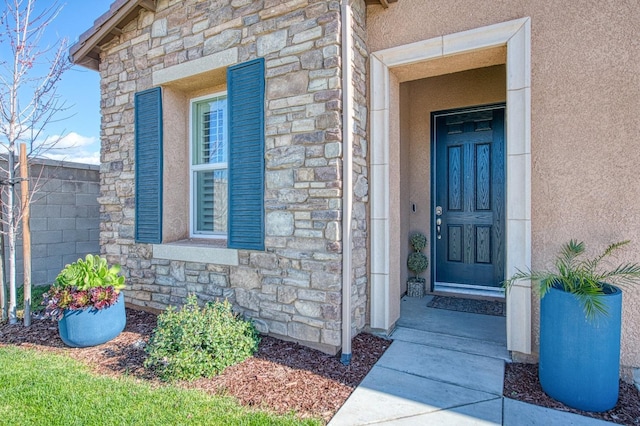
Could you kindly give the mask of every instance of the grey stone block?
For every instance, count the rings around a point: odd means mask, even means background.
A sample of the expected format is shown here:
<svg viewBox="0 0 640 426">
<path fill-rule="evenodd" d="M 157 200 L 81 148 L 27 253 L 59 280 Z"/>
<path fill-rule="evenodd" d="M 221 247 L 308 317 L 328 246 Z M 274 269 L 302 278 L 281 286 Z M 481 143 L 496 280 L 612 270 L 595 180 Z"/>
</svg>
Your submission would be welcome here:
<svg viewBox="0 0 640 426">
<path fill-rule="evenodd" d="M 45 244 L 33 244 L 32 247 L 32 259 L 34 258 L 38 258 L 47 256 L 47 245 Z"/>
<path fill-rule="evenodd" d="M 48 246 L 48 256 L 64 255 L 75 254 L 76 252 L 76 243 L 72 242 L 67 242 L 65 243 L 52 244 Z"/>
<path fill-rule="evenodd" d="M 305 341 L 312 342 L 320 342 L 320 329 L 301 323 L 291 322 L 288 325 L 288 335 L 293 338 L 298 339 Z"/>
<path fill-rule="evenodd" d="M 67 180 L 69 181 L 63 181 L 61 184 L 60 188 L 60 192 L 67 193 L 77 194 L 77 193 L 81 192 L 82 187 L 80 182 Z"/>
<path fill-rule="evenodd" d="M 75 254 L 69 254 L 62 256 L 62 262 L 64 266 L 76 262 L 79 258 L 83 258 L 85 257 L 81 254 L 73 253 Z"/>
<path fill-rule="evenodd" d="M 60 217 L 61 209 L 60 205 L 34 205 L 31 209 L 31 218 L 55 218 Z"/>
<path fill-rule="evenodd" d="M 63 242 L 86 242 L 90 241 L 89 238 L 89 229 L 68 229 L 63 231 Z"/>
<path fill-rule="evenodd" d="M 39 270 L 50 270 L 55 269 L 59 272 L 62 268 L 63 264 L 62 261 L 62 256 L 49 256 L 36 259 L 32 259 L 32 268 Z"/>
<path fill-rule="evenodd" d="M 86 192 L 90 194 L 100 195 L 100 186 L 99 182 L 90 182 L 86 187 Z"/>
<path fill-rule="evenodd" d="M 84 206 L 84 209 L 87 213 L 83 215 L 90 218 L 99 218 L 100 214 L 100 208 L 99 204 L 95 204 L 97 205 L 88 206 Z"/>
<path fill-rule="evenodd" d="M 71 205 L 65 205 L 61 206 L 61 218 L 73 218 L 95 216 L 96 218 L 99 214 L 99 208 L 98 213 L 94 214 L 90 214 L 89 207 L 87 206 L 78 206 L 73 204 Z M 94 213 L 93 211 L 90 213 Z"/>
<path fill-rule="evenodd" d="M 52 283 L 48 280 L 47 271 L 45 270 L 32 270 L 32 275 L 31 279 L 33 285 L 39 285 L 50 284 Z"/>
<path fill-rule="evenodd" d="M 76 205 L 81 206 L 85 206 L 98 205 L 97 200 L 97 196 L 94 194 L 76 194 Z"/>
<path fill-rule="evenodd" d="M 54 283 L 57 277 L 62 269 L 62 267 L 58 268 L 48 269 L 47 272 L 47 282 L 50 283 Z"/>
<path fill-rule="evenodd" d="M 30 218 L 30 225 L 32 233 L 49 230 L 48 229 L 47 224 L 47 219 L 45 218 Z"/>
<path fill-rule="evenodd" d="M 99 241 L 100 237 L 100 233 L 99 226 L 95 228 L 97 229 L 89 229 L 89 237 L 90 241 Z M 98 223 L 99 225 L 99 221 L 98 219 Z"/>
<path fill-rule="evenodd" d="M 48 226 L 50 231 L 75 230 L 76 228 L 76 218 L 48 218 Z"/>
<path fill-rule="evenodd" d="M 47 205 L 75 205 L 75 201 L 76 195 L 72 192 L 65 193 L 57 193 L 50 195 L 47 199 Z"/>
<path fill-rule="evenodd" d="M 285 47 L 287 43 L 287 30 L 281 30 L 276 32 L 262 36 L 257 39 L 257 48 L 258 56 L 265 56 L 270 53 L 278 51 Z"/>
<path fill-rule="evenodd" d="M 100 222 L 99 218 L 77 218 L 76 221 L 76 225 L 77 229 L 94 229 L 99 228 L 99 224 Z"/>
<path fill-rule="evenodd" d="M 75 250 L 77 254 L 82 256 L 86 256 L 86 254 L 100 254 L 100 247 L 98 241 L 90 241 L 86 242 L 75 242 Z"/>
<path fill-rule="evenodd" d="M 56 244 L 62 242 L 62 231 L 58 230 L 54 231 L 44 231 L 32 234 L 32 240 L 34 244 Z"/>
<path fill-rule="evenodd" d="M 81 194 L 88 194 L 90 187 L 92 184 L 90 182 L 82 181 L 76 183 L 76 195 Z"/>
</svg>

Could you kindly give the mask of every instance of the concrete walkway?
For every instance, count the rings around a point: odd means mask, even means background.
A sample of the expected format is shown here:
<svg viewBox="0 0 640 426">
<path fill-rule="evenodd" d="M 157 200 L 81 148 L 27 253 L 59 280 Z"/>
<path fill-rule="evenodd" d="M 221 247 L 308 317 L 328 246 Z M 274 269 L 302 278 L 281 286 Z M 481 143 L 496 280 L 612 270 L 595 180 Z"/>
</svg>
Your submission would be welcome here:
<svg viewBox="0 0 640 426">
<path fill-rule="evenodd" d="M 401 305 L 402 315 L 392 336 L 393 343 L 330 422 L 329 426 L 379 425 L 515 425 L 520 426 L 549 425 L 605 425 L 610 423 L 528 404 L 502 397 L 504 363 L 510 359 L 506 348 L 505 321 L 503 317 L 472 314 L 427 308 L 429 296 L 421 299 L 404 298 Z"/>
</svg>

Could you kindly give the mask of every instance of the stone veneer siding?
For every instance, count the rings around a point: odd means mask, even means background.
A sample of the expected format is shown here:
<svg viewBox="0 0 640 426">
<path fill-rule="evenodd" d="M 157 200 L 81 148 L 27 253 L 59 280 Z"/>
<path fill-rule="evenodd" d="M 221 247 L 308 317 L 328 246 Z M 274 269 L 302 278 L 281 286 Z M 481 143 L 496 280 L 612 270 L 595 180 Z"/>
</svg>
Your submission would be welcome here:
<svg viewBox="0 0 640 426">
<path fill-rule="evenodd" d="M 342 155 L 341 22 L 339 1 L 283 0 L 250 1 L 246 0 L 186 1 L 158 0 L 156 13 L 142 12 L 137 20 L 128 25 L 119 39 L 104 48 L 100 66 L 102 103 L 101 246 L 110 261 L 121 263 L 128 278 L 127 302 L 154 310 L 182 304 L 188 293 L 196 293 L 201 300 L 228 297 L 242 312 L 255 319 L 259 331 L 292 339 L 328 352 L 334 352 L 341 346 L 341 312 L 342 264 L 341 225 L 342 194 L 341 161 Z M 192 262 L 154 257 L 154 245 L 136 243 L 134 239 L 134 93 L 153 87 L 153 73 L 211 55 L 237 58 L 236 64 L 262 56 L 266 59 L 265 150 L 265 252 L 237 250 L 238 265 Z M 365 130 L 367 113 L 365 103 L 364 1 L 356 0 L 354 10 L 357 41 L 355 85 L 357 106 L 354 181 L 355 188 L 353 316 L 356 333 L 365 326 L 367 276 L 366 271 L 366 225 L 367 179 Z"/>
</svg>

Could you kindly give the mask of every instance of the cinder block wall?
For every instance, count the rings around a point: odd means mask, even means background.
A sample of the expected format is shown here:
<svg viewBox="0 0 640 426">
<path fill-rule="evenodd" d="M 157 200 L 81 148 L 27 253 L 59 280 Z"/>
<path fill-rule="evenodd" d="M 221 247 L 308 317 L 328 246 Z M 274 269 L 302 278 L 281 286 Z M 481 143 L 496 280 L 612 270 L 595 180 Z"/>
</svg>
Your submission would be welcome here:
<svg viewBox="0 0 640 426">
<path fill-rule="evenodd" d="M 100 254 L 99 239 L 100 213 L 97 199 L 100 191 L 99 166 L 48 160 L 32 161 L 30 168 L 30 188 L 36 187 L 31 206 L 32 272 L 32 285 L 50 285 L 64 266 L 89 253 Z M 20 286 L 23 281 L 22 233 L 20 233 L 17 255 L 17 282 Z M 5 254 L 5 271 L 8 264 Z M 5 240 L 5 253 L 8 249 Z"/>
</svg>

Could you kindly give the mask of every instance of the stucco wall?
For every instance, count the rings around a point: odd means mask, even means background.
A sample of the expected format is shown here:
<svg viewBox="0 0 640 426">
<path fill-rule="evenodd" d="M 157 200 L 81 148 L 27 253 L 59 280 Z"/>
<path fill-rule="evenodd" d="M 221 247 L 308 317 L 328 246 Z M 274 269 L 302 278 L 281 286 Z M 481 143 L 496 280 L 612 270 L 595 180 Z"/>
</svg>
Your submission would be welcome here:
<svg viewBox="0 0 640 426">
<path fill-rule="evenodd" d="M 400 168 L 402 181 L 408 183 L 401 186 L 400 214 L 402 219 L 401 231 L 402 235 L 410 235 L 416 232 L 421 232 L 431 239 L 430 225 L 431 215 L 431 160 L 430 156 L 431 138 L 431 112 L 506 101 L 505 66 L 499 65 L 402 83 L 401 88 L 401 148 Z M 406 283 L 407 269 L 402 268 L 401 291 L 406 292 Z M 401 259 L 406 259 L 410 250 L 408 240 L 402 247 Z M 431 264 L 428 269 L 421 275 L 427 279 L 427 290 L 430 285 Z M 417 211 L 411 210 L 414 204 Z"/>
<path fill-rule="evenodd" d="M 536 0 L 517 0 L 502 2 L 403 0 L 386 9 L 371 6 L 368 10 L 368 41 L 371 52 L 382 49 L 524 17 L 531 17 L 532 47 L 531 59 L 532 233 L 532 267 L 537 268 L 548 265 L 563 242 L 573 238 L 584 240 L 590 248 L 600 250 L 611 242 L 629 238 L 633 242 L 618 260 L 635 260 L 640 258 L 640 182 L 636 172 L 640 159 L 637 141 L 640 136 L 640 121 L 636 112 L 640 109 L 640 46 L 636 41 L 637 23 L 640 19 L 640 9 L 635 1 L 604 1 L 597 4 L 583 2 L 565 3 Z M 640 367 L 640 290 L 636 288 L 625 291 L 623 313 L 622 365 Z M 534 352 L 537 347 L 538 299 L 532 298 Z"/>
</svg>

